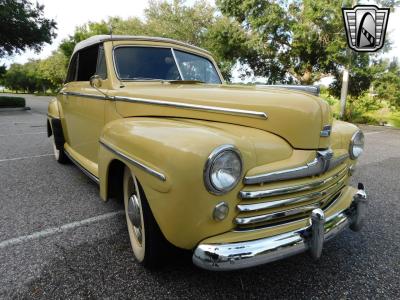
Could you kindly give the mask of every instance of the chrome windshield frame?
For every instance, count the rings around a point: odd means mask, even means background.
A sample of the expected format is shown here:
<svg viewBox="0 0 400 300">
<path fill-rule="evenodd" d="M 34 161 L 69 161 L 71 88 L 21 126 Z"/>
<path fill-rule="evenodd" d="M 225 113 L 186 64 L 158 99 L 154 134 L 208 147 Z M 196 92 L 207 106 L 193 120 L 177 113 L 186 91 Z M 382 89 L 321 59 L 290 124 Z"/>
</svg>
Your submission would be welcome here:
<svg viewBox="0 0 400 300">
<path fill-rule="evenodd" d="M 176 66 L 180 75 L 182 81 L 186 81 L 185 80 L 182 73 L 177 59 L 174 50 L 185 52 L 205 59 L 210 62 L 213 66 L 215 70 L 220 81 L 220 83 L 213 83 L 216 84 L 222 84 L 224 81 L 218 68 L 214 61 L 210 59 L 203 55 L 184 49 L 177 49 L 173 47 L 166 46 L 148 45 L 126 45 L 122 44 L 118 45 L 112 47 L 112 59 L 114 72 L 116 77 L 119 81 L 126 82 L 152 82 L 156 81 L 165 82 L 171 81 L 173 80 L 159 79 L 125 79 L 120 77 L 117 67 L 116 62 L 115 50 L 119 48 L 128 48 L 132 47 L 141 48 L 153 48 L 170 49 L 173 58 Z M 212 83 L 206 83 L 209 84 L 214 84 Z"/>
</svg>

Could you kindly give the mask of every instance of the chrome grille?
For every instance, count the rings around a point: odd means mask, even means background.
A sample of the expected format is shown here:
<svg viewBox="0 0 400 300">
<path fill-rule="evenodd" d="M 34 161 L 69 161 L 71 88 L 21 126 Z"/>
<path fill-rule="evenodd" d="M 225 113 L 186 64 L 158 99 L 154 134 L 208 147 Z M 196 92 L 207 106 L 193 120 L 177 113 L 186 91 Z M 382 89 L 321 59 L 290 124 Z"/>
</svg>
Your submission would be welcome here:
<svg viewBox="0 0 400 300">
<path fill-rule="evenodd" d="M 237 205 L 238 215 L 234 220 L 238 230 L 242 230 L 272 226 L 283 222 L 287 222 L 308 217 L 311 211 L 316 208 L 320 208 L 325 209 L 333 203 L 340 195 L 347 183 L 348 175 L 348 167 L 343 159 L 335 168 L 322 175 L 299 179 L 293 179 L 272 183 L 255 185 L 248 185 L 239 193 L 240 203 Z"/>
</svg>

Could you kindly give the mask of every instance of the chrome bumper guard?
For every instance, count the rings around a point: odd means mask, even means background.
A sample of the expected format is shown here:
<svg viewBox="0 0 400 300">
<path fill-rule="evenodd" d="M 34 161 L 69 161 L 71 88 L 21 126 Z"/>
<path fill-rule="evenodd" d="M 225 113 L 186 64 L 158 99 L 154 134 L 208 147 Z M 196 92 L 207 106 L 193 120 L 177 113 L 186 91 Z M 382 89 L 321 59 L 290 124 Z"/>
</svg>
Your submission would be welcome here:
<svg viewBox="0 0 400 300">
<path fill-rule="evenodd" d="M 320 209 L 314 209 L 311 214 L 309 227 L 300 229 L 299 230 L 257 240 L 226 244 L 202 244 L 201 242 L 195 250 L 192 258 L 195 265 L 204 269 L 216 271 L 226 271 L 246 268 L 264 264 L 278 260 L 309 250 L 313 259 L 318 259 L 321 255 L 324 242 L 330 239 L 348 227 L 354 231 L 359 231 L 363 224 L 367 210 L 367 197 L 363 185 L 359 183 L 357 192 L 354 196 L 351 206 L 346 210 L 329 217 L 325 218 L 324 212 Z"/>
</svg>

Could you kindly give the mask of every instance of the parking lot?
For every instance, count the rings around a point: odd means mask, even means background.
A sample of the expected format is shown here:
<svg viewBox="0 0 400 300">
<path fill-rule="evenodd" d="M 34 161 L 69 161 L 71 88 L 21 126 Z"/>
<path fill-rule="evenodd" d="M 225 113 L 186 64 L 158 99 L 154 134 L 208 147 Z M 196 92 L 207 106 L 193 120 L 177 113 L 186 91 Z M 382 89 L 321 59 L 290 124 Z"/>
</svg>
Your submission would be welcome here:
<svg viewBox="0 0 400 300">
<path fill-rule="evenodd" d="M 98 195 L 98 187 L 73 165 L 59 165 L 53 158 L 51 145 L 46 133 L 46 117 L 48 97 L 38 97 L 26 96 L 31 111 L 0 112 L 0 298 L 212 298 L 359 298 L 400 298 L 400 130 L 380 127 L 363 127 L 366 137 L 366 151 L 360 161 L 352 183 L 363 182 L 366 186 L 369 198 L 369 217 L 362 231 L 358 234 L 348 230 L 326 244 L 321 259 L 315 262 L 305 253 L 271 264 L 250 269 L 226 273 L 214 273 L 201 270 L 192 265 L 190 254 L 181 254 L 174 257 L 160 270 L 148 271 L 135 263 L 131 250 L 121 203 L 101 201 Z"/>
</svg>

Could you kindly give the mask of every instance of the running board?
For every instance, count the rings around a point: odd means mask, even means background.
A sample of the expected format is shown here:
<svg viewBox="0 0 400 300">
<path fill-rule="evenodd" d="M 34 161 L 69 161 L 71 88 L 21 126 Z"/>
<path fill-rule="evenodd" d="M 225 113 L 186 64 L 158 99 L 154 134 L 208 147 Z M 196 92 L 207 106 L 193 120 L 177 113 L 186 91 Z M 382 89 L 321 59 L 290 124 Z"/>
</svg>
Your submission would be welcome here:
<svg viewBox="0 0 400 300">
<path fill-rule="evenodd" d="M 64 152 L 69 159 L 88 177 L 94 182 L 99 185 L 99 178 L 94 175 L 81 165 L 78 161 L 73 158 L 71 154 L 69 154 L 64 148 Z"/>
</svg>

